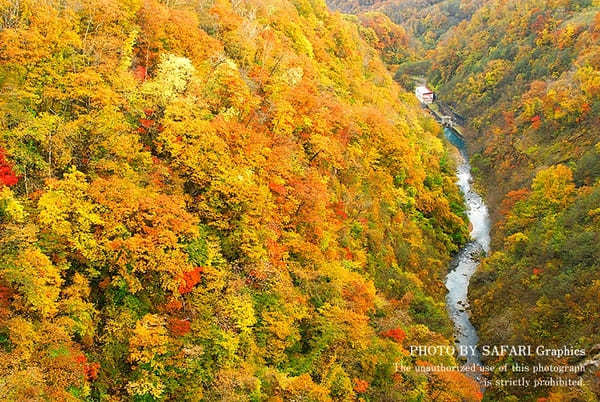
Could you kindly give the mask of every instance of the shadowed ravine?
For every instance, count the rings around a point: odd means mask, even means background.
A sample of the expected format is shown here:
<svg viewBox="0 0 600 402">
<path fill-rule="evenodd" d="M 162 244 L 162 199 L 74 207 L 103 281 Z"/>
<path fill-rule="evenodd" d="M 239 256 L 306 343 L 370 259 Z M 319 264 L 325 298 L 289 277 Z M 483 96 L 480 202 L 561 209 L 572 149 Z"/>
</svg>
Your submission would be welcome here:
<svg viewBox="0 0 600 402">
<path fill-rule="evenodd" d="M 472 179 L 470 166 L 464 143 L 450 128 L 444 128 L 445 137 L 460 151 L 461 160 L 457 170 L 458 184 L 464 196 L 469 220 L 472 226 L 471 235 L 472 240 L 461 249 L 451 265 L 451 270 L 446 278 L 446 286 L 448 290 L 446 301 L 447 307 L 455 328 L 456 343 L 460 354 L 460 349 L 469 351 L 462 355 L 466 360 L 467 365 L 481 365 L 479 352 L 472 352 L 478 343 L 478 335 L 469 318 L 470 314 L 468 298 L 468 287 L 470 278 L 477 269 L 482 252 L 488 253 L 490 241 L 490 222 L 487 207 L 481 197 L 472 189 L 471 184 Z"/>
</svg>

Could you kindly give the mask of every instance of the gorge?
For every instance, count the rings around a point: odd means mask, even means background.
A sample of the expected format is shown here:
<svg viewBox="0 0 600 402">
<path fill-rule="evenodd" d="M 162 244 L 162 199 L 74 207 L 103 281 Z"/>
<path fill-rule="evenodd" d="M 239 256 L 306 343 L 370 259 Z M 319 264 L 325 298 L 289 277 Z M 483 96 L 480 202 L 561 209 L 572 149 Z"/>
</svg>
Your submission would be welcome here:
<svg viewBox="0 0 600 402">
<path fill-rule="evenodd" d="M 458 345 L 469 352 L 462 358 L 466 358 L 466 365 L 481 365 L 480 355 L 476 348 L 479 340 L 476 330 L 469 320 L 470 310 L 468 298 L 468 292 L 470 277 L 474 274 L 481 259 L 489 251 L 490 243 L 490 221 L 486 205 L 482 199 L 472 188 L 472 182 L 471 169 L 464 142 L 451 128 L 445 127 L 444 134 L 451 144 L 458 148 L 460 160 L 457 170 L 458 185 L 464 196 L 467 213 L 472 229 L 470 233 L 471 239 L 458 253 L 452 262 L 445 283 L 448 292 L 446 300 L 450 316 L 454 323 L 456 340 Z"/>
<path fill-rule="evenodd" d="M 50 0 L 0 0 L 0 393 L 5 400 L 317 402 L 442 401 L 597 401 L 600 393 L 600 128 L 600 1 L 594 0 Z M 557 353 L 520 355 L 479 353 L 411 356 L 411 346 L 454 349 L 456 344 L 470 351 L 476 346 L 529 345 Z M 445 103 L 439 116 L 464 118 L 463 138 L 437 124 L 412 95 L 417 76 L 431 89 L 421 99 Z M 539 377 L 521 367 L 566 367 L 582 362 L 585 370 L 531 387 Z M 465 362 L 515 370 L 488 370 L 486 386 L 456 369 Z M 563 350 L 589 350 L 591 358 L 558 353 Z"/>
</svg>

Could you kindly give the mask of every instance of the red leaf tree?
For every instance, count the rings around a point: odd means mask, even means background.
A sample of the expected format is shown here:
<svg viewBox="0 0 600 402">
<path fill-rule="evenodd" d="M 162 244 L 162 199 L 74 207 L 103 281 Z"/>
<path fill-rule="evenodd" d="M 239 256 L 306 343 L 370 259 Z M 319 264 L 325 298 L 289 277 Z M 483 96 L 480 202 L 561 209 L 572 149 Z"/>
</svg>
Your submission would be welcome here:
<svg viewBox="0 0 600 402">
<path fill-rule="evenodd" d="M 406 336 L 405 332 L 402 329 L 398 328 L 394 328 L 387 331 L 382 332 L 381 335 L 385 337 L 391 338 L 393 340 L 398 343 L 402 343 Z"/>
<path fill-rule="evenodd" d="M 179 293 L 182 294 L 188 293 L 192 291 L 195 285 L 199 283 L 201 279 L 201 274 L 203 271 L 203 267 L 197 267 L 194 269 L 183 273 L 183 283 L 180 284 L 179 289 Z"/>
<path fill-rule="evenodd" d="M 5 150 L 2 148 L 0 148 L 0 186 L 12 186 L 18 183 L 18 178 L 15 174 L 10 163 L 6 159 L 5 154 Z"/>
</svg>

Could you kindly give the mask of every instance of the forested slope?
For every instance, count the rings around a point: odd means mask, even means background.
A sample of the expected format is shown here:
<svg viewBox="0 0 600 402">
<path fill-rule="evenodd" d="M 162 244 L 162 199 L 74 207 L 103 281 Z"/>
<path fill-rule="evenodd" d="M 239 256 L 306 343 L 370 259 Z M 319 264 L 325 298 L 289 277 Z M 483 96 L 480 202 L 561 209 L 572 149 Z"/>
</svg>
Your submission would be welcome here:
<svg viewBox="0 0 600 402">
<path fill-rule="evenodd" d="M 464 212 L 438 126 L 393 82 L 378 54 L 364 39 L 373 36 L 350 19 L 330 12 L 319 0 L 178 1 L 138 0 L 0 0 L 0 391 L 8 400 L 288 400 L 417 399 L 478 400 L 480 396 L 473 382 L 458 374 L 395 373 L 395 363 L 415 365 L 404 348 L 407 344 L 450 344 L 451 328 L 444 307 L 442 279 L 450 256 L 467 237 Z M 435 358 L 417 364 L 442 363 Z"/>
<path fill-rule="evenodd" d="M 408 31 L 417 41 L 417 45 L 430 49 L 434 48 L 441 37 L 449 30 L 464 20 L 468 20 L 481 5 L 482 1 L 470 0 L 327 0 L 327 4 L 333 9 L 340 10 L 341 12 L 357 14 L 369 12 L 376 12 L 384 14 L 397 24 Z"/>
</svg>

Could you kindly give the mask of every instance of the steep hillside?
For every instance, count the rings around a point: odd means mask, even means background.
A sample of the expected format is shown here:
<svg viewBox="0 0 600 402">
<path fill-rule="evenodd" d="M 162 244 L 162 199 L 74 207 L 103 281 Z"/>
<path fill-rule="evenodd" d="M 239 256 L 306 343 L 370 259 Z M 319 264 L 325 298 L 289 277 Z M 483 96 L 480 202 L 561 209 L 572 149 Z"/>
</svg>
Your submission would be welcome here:
<svg viewBox="0 0 600 402">
<path fill-rule="evenodd" d="M 403 346 L 411 344 L 450 344 L 451 330 L 443 302 L 442 279 L 450 256 L 467 237 L 463 207 L 438 126 L 393 82 L 376 51 L 363 39 L 365 30 L 350 19 L 330 12 L 319 0 L 177 1 L 139 0 L 0 0 L 0 389 L 7 400 L 339 400 L 478 400 L 481 396 L 472 381 L 457 373 L 420 374 L 395 372 L 395 364 L 415 365 Z M 454 363 L 451 357 L 433 358 L 418 364 Z"/>
<path fill-rule="evenodd" d="M 447 31 L 461 22 L 470 18 L 480 5 L 481 1 L 471 0 L 327 0 L 328 6 L 342 12 L 356 14 L 375 11 L 385 14 L 397 24 L 408 30 L 414 38 L 418 39 L 418 43 L 428 49 L 434 48 L 439 40 Z"/>
<path fill-rule="evenodd" d="M 597 11 L 594 7 L 574 4 L 569 8 L 556 8 L 553 3 L 519 3 L 519 7 L 503 2 L 491 2 L 479 10 L 470 22 L 457 27 L 449 38 L 441 43 L 434 53 L 431 79 L 440 89 L 440 97 L 453 104 L 472 121 L 474 143 L 473 150 L 480 153 L 473 160 L 485 177 L 491 178 L 501 191 L 490 191 L 490 201 L 495 204 L 503 194 L 529 182 L 537 169 L 553 164 L 577 160 L 600 139 L 596 126 L 599 116 L 598 103 L 597 76 L 600 65 L 597 59 L 600 19 L 596 19 Z"/>
</svg>

